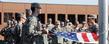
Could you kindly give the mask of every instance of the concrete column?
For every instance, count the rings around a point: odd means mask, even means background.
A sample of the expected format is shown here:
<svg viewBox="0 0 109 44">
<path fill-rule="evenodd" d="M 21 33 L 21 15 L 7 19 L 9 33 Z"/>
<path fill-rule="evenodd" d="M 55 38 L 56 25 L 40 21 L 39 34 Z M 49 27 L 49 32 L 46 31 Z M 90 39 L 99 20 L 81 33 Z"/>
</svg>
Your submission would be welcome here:
<svg viewBox="0 0 109 44">
<path fill-rule="evenodd" d="M 56 12 L 55 17 L 55 21 L 59 20 L 58 19 L 58 14 Z"/>
<path fill-rule="evenodd" d="M 3 26 L 4 22 L 4 14 L 3 13 L 5 12 L 2 12 L 1 15 L 1 23 Z"/>
<path fill-rule="evenodd" d="M 85 15 L 85 20 L 87 23 L 87 15 Z"/>
<path fill-rule="evenodd" d="M 13 16 L 15 19 L 15 12 L 13 12 Z"/>
<path fill-rule="evenodd" d="M 78 21 L 78 14 L 75 14 L 75 21 Z"/>
<path fill-rule="evenodd" d="M 68 15 L 66 13 L 65 15 L 65 19 L 68 19 Z"/>
<path fill-rule="evenodd" d="M 47 13 L 45 13 L 45 24 L 47 24 Z"/>
</svg>

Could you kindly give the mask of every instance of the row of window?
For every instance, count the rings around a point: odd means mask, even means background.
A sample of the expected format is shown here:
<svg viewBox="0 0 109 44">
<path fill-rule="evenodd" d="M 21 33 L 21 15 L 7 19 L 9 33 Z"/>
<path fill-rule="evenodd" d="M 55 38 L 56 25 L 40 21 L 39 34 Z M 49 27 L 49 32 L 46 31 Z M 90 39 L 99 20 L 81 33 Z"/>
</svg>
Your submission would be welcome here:
<svg viewBox="0 0 109 44">
<path fill-rule="evenodd" d="M 59 14 L 58 13 L 57 18 L 56 18 L 55 14 L 47 14 L 47 20 L 50 18 L 54 21 L 51 23 L 55 24 L 55 21 L 56 19 L 60 21 L 65 21 L 65 17 L 66 19 L 65 14 Z M 67 16 L 69 17 L 67 17 L 70 21 L 71 22 L 74 24 L 76 20 L 76 15 L 74 14 L 68 14 Z M 86 17 L 85 19 L 85 15 L 78 15 L 77 19 L 81 24 L 84 20 L 85 22 Z M 45 23 L 45 14 L 41 14 L 39 15 L 39 19 L 40 19 L 42 23 Z"/>
<path fill-rule="evenodd" d="M 74 24 L 76 20 L 77 19 L 80 23 L 81 23 L 87 19 L 85 16 L 85 15 L 80 14 L 78 15 L 76 14 L 75 16 L 75 14 L 68 14 L 67 16 L 69 17 L 67 17 L 70 21 L 71 22 Z M 57 15 L 53 14 L 47 14 L 47 20 L 50 18 L 54 21 L 51 23 L 55 24 L 55 22 L 56 18 L 58 19 L 56 20 L 65 21 L 65 17 L 66 19 L 65 14 L 58 14 L 57 17 L 55 16 Z M 6 21 L 9 20 L 13 18 L 14 17 L 15 19 L 16 15 L 17 14 L 13 15 L 13 13 L 4 13 L 4 22 L 8 22 Z M 38 16 L 41 22 L 44 23 L 45 23 L 46 18 L 45 20 L 45 14 L 41 14 Z M 1 18 L 2 18 L 1 13 L 0 12 L 0 25 L 2 20 Z M 76 17 L 76 15 L 77 15 L 77 18 Z"/>
</svg>

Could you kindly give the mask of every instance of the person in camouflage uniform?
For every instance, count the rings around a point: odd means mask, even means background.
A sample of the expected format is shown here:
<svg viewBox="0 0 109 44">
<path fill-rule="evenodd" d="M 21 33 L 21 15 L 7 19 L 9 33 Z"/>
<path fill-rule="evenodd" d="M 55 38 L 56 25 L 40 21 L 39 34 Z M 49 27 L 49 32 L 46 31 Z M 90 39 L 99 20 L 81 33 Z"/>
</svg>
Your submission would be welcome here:
<svg viewBox="0 0 109 44">
<path fill-rule="evenodd" d="M 15 37 L 15 44 L 22 44 L 22 37 L 21 39 L 22 35 L 22 29 L 23 31 L 22 27 L 23 29 L 23 24 L 24 24 L 26 20 L 26 16 L 24 14 L 18 13 L 17 14 L 17 19 L 16 19 L 18 23 L 17 24 L 15 28 L 15 32 L 14 30 L 15 34 L 14 33 Z"/>
<path fill-rule="evenodd" d="M 26 19 L 27 17 L 25 24 L 23 25 L 22 32 L 22 38 L 21 36 L 22 40 L 22 44 L 30 44 L 31 42 L 31 37 L 29 31 L 29 21 L 30 19 L 29 18 L 31 17 L 32 13 L 31 9 L 26 9 Z"/>
<path fill-rule="evenodd" d="M 9 44 L 10 40 L 10 35 L 11 35 L 10 31 L 11 25 L 11 20 L 8 20 L 7 22 L 7 26 L 2 29 L 0 33 L 2 35 L 5 37 L 5 43 L 8 44 Z"/>
<path fill-rule="evenodd" d="M 89 15 L 88 18 L 88 24 L 89 28 L 88 26 L 88 32 L 93 32 L 97 33 L 99 29 L 98 30 L 99 27 L 97 23 L 94 21 L 98 18 L 97 17 L 96 15 Z"/>
<path fill-rule="evenodd" d="M 43 39 L 41 35 L 40 36 L 41 32 L 39 25 L 40 26 L 39 22 L 40 24 L 39 18 L 38 20 L 38 15 L 40 11 L 40 9 L 41 9 L 39 4 L 37 3 L 32 3 L 31 6 L 31 10 L 28 11 L 30 12 L 29 15 L 27 17 L 26 25 L 24 27 L 26 28 L 24 28 L 24 32 L 26 32 L 25 35 L 26 33 L 27 38 L 29 38 L 30 42 L 30 44 L 41 44 L 44 43 L 40 41 L 43 41 L 40 39 Z M 25 30 L 28 30 L 27 33 Z M 29 44 L 29 43 L 28 42 L 28 44 Z"/>
</svg>

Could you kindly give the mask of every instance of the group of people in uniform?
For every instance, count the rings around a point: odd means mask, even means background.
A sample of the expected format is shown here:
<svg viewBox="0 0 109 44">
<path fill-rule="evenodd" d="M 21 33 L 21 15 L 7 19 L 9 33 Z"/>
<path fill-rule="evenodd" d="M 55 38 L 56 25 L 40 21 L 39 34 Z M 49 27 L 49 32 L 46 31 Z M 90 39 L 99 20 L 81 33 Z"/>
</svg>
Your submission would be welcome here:
<svg viewBox="0 0 109 44">
<path fill-rule="evenodd" d="M 1 33 L 4 37 L 5 35 L 6 44 L 58 44 L 57 37 L 55 34 L 55 33 L 60 32 L 98 32 L 98 25 L 95 21 L 96 18 L 97 20 L 96 16 L 92 15 L 89 16 L 87 22 L 83 22 L 81 25 L 77 20 L 75 24 L 72 24 L 72 22 L 70 22 L 67 18 L 64 22 L 57 20 L 54 25 L 52 22 L 53 22 L 51 18 L 48 19 L 48 23 L 46 24 L 42 24 L 40 21 L 40 19 L 38 19 L 38 15 L 40 12 L 41 7 L 40 6 L 38 3 L 32 3 L 31 8 L 32 9 L 26 9 L 26 13 L 25 11 L 26 14 L 22 13 L 17 13 L 16 16 L 15 20 L 14 17 L 10 20 L 7 21 L 7 26 L 0 31 L 0 35 Z"/>
<path fill-rule="evenodd" d="M 41 28 L 40 25 L 41 27 L 41 22 L 39 21 L 38 16 L 39 13 L 41 8 L 39 4 L 37 3 L 32 3 L 31 5 L 31 9 L 26 9 L 26 12 L 24 13 L 16 13 L 16 17 L 14 19 L 14 17 L 10 20 L 7 21 L 7 26 L 3 28 L 0 32 L 0 34 L 4 36 L 5 38 L 5 42 L 6 40 L 5 44 L 43 44 L 43 42 L 39 42 L 43 40 L 41 39 L 43 39 L 41 35 L 43 33 L 40 31 L 43 31 L 39 29 Z"/>
</svg>

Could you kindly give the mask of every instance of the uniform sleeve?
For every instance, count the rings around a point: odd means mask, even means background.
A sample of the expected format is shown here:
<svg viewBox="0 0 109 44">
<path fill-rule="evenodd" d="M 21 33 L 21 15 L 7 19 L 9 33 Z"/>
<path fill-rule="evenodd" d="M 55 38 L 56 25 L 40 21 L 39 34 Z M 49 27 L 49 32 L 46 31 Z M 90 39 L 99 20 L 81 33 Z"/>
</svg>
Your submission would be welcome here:
<svg viewBox="0 0 109 44">
<path fill-rule="evenodd" d="M 17 25 L 15 28 L 15 35 L 19 35 L 20 33 L 20 27 Z"/>
</svg>

